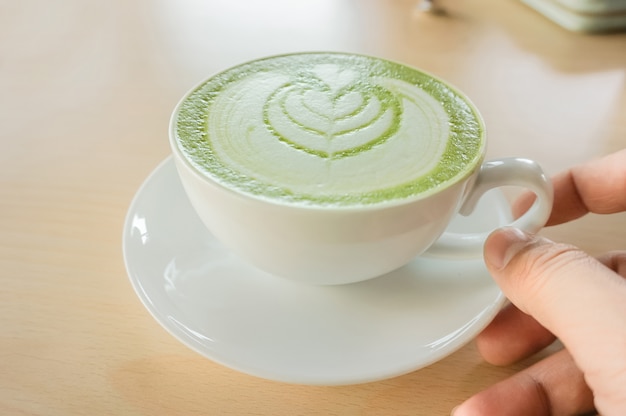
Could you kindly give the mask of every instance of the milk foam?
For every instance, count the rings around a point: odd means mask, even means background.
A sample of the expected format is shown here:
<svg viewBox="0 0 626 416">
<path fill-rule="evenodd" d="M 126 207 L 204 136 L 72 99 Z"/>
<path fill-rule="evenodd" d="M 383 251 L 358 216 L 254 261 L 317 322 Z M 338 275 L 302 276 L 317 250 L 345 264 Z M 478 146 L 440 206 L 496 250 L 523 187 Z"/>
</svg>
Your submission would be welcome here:
<svg viewBox="0 0 626 416">
<path fill-rule="evenodd" d="M 409 197 L 432 189 L 452 179 L 480 157 L 483 144 L 481 124 L 469 104 L 457 93 L 444 84 L 414 69 L 376 59 L 349 55 L 327 55 L 305 54 L 273 58 L 223 73 L 204 84 L 187 99 L 178 115 L 178 140 L 191 162 L 200 170 L 228 186 L 262 197 L 276 198 L 283 202 L 338 204 L 365 204 Z"/>
</svg>

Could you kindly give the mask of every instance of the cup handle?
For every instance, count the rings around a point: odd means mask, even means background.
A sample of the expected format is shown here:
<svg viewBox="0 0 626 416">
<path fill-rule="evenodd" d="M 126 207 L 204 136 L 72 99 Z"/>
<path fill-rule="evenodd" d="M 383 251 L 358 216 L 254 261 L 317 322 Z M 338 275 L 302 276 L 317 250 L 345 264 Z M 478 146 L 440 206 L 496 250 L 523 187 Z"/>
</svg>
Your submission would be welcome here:
<svg viewBox="0 0 626 416">
<path fill-rule="evenodd" d="M 478 201 L 487 190 L 503 186 L 521 186 L 529 189 L 536 194 L 536 200 L 529 210 L 509 225 L 531 233 L 536 233 L 545 225 L 551 213 L 553 201 L 553 189 L 551 181 L 536 162 L 523 158 L 506 158 L 485 162 L 481 167 L 474 184 L 462 204 L 459 213 L 466 216 L 472 213 Z M 429 257 L 465 259 L 482 257 L 484 243 L 489 233 L 462 234 L 445 232 L 423 255 Z"/>
</svg>

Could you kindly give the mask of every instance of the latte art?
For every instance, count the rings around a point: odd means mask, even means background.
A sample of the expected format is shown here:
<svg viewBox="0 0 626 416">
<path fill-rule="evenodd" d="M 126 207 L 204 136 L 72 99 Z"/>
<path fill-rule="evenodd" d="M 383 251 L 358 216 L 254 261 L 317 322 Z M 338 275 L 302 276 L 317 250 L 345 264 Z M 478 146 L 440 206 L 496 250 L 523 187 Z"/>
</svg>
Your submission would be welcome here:
<svg viewBox="0 0 626 416">
<path fill-rule="evenodd" d="M 307 74 L 303 74 L 295 80 L 280 86 L 267 100 L 264 107 L 264 121 L 268 130 L 283 142 L 294 148 L 322 158 L 333 159 L 355 155 L 385 141 L 397 131 L 401 114 L 401 101 L 392 93 L 379 85 L 359 83 L 359 75 L 353 71 L 331 64 L 320 64 Z"/>
<path fill-rule="evenodd" d="M 184 99 L 174 120 L 177 144 L 189 162 L 198 170 L 226 186 L 257 197 L 275 199 L 282 203 L 357 205 L 395 201 L 427 193 L 461 176 L 482 157 L 483 133 L 479 119 L 464 97 L 442 82 L 415 69 L 375 58 L 330 53 L 286 55 L 252 62 L 226 71 L 205 82 Z"/>
</svg>

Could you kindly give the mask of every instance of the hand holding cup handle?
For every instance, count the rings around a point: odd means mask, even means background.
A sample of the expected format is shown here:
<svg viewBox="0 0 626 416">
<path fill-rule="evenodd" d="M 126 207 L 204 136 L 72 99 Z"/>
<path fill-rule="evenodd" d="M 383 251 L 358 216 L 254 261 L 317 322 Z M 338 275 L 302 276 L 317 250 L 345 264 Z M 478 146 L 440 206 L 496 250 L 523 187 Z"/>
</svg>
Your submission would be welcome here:
<svg viewBox="0 0 626 416">
<path fill-rule="evenodd" d="M 463 215 L 471 214 L 480 198 L 489 190 L 504 186 L 518 186 L 526 188 L 535 193 L 537 197 L 534 203 L 524 214 L 509 225 L 531 233 L 536 233 L 545 225 L 551 213 L 553 201 L 553 189 L 551 181 L 536 162 L 525 158 L 503 158 L 483 163 L 473 185 L 467 193 L 459 212 Z M 482 256 L 483 247 L 489 232 L 466 234 L 445 232 L 423 255 L 430 257 L 463 259 L 464 258 L 478 258 Z"/>
</svg>

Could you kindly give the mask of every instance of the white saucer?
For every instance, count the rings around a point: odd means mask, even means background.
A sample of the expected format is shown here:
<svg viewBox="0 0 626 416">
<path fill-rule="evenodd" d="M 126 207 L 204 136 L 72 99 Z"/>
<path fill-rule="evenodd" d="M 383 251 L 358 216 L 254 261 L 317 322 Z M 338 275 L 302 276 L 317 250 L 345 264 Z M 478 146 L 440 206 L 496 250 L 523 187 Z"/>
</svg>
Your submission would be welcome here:
<svg viewBox="0 0 626 416">
<path fill-rule="evenodd" d="M 463 261 L 447 261 L 419 258 L 404 268 L 369 281 L 341 286 L 309 286 L 297 284 L 259 271 L 242 262 L 223 247 L 204 227 L 189 204 L 179 181 L 172 159 L 168 158 L 147 178 L 132 202 L 124 226 L 123 249 L 127 270 L 133 287 L 146 308 L 163 327 L 187 346 L 216 362 L 248 374 L 283 382 L 320 385 L 336 385 L 368 382 L 400 375 L 419 369 L 443 358 L 466 344 L 493 318 L 504 302 L 503 296 L 488 274 L 481 260 Z M 450 228 L 454 231 L 484 231 L 510 221 L 509 207 L 501 193 L 492 191 L 485 196 L 472 216 L 455 219 Z"/>
</svg>

